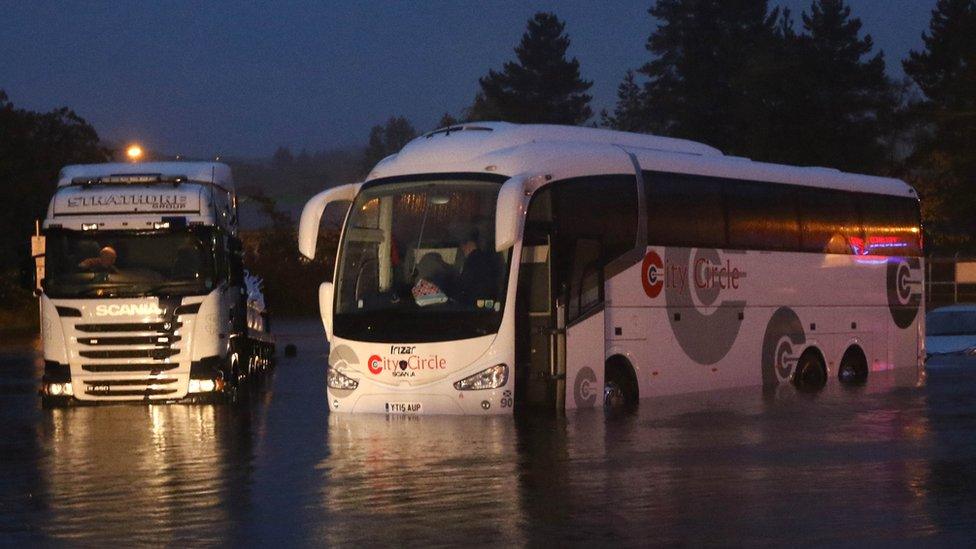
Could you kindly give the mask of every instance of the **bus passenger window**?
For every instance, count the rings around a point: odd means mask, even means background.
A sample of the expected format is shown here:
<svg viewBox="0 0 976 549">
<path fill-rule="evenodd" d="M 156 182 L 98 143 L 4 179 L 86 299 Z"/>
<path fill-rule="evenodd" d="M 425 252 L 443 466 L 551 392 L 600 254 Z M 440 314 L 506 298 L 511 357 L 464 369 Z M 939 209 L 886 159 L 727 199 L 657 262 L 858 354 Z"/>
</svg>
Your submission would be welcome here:
<svg viewBox="0 0 976 549">
<path fill-rule="evenodd" d="M 859 217 L 852 194 L 841 191 L 826 189 L 799 189 L 797 196 L 798 206 L 800 213 L 802 244 L 802 251 L 806 252 L 850 255 L 856 252 L 855 248 L 859 246 L 863 240 L 860 229 Z"/>
<path fill-rule="evenodd" d="M 872 194 L 859 194 L 858 199 L 861 210 L 864 230 L 864 254 L 891 256 L 920 256 L 920 235 L 918 205 L 914 199 Z"/>
<path fill-rule="evenodd" d="M 648 243 L 652 245 L 722 248 L 726 246 L 725 221 L 721 183 L 716 179 L 690 175 L 644 172 L 648 210 L 647 227 Z"/>
<path fill-rule="evenodd" d="M 799 249 L 799 227 L 794 200 L 793 190 L 792 186 L 758 182 L 727 181 L 725 186 L 728 211 L 729 245 L 738 248 L 761 250 L 783 250 L 794 251 Z"/>
</svg>

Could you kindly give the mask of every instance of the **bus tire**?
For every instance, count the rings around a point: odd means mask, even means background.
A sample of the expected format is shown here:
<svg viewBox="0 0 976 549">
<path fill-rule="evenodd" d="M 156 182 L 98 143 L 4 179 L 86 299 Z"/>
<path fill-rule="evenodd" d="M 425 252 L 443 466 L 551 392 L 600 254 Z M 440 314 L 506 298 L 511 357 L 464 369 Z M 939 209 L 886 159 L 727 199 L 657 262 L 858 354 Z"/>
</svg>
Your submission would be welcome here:
<svg viewBox="0 0 976 549">
<path fill-rule="evenodd" d="M 793 383 L 797 390 L 805 392 L 816 392 L 822 389 L 827 383 L 827 375 L 826 366 L 821 354 L 816 348 L 810 348 L 802 354 L 797 363 L 793 376 Z"/>
<path fill-rule="evenodd" d="M 859 385 L 866 383 L 868 375 L 868 366 L 866 357 L 862 349 L 857 345 L 852 345 L 846 351 L 842 359 L 838 368 L 838 378 L 841 383 L 848 386 Z"/>
<path fill-rule="evenodd" d="M 621 357 L 613 357 L 606 363 L 604 381 L 604 408 L 609 411 L 616 411 L 635 409 L 639 401 L 639 391 L 636 376 L 633 369 L 627 360 Z"/>
</svg>

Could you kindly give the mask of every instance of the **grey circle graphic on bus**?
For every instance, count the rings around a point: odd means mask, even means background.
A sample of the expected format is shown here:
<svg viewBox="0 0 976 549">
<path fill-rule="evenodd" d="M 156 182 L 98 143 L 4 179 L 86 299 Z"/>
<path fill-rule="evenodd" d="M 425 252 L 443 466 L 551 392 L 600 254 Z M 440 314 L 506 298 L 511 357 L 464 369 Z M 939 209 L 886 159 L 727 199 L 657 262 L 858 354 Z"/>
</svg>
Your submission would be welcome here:
<svg viewBox="0 0 976 549">
<path fill-rule="evenodd" d="M 341 372 L 344 370 L 353 368 L 359 364 L 358 357 L 351 347 L 347 345 L 338 345 L 331 349 L 328 360 L 328 364 L 330 368 L 335 368 Z M 343 389 L 331 389 L 331 393 L 333 397 L 343 398 L 351 394 L 353 390 Z"/>
<path fill-rule="evenodd" d="M 740 281 L 736 278 L 735 286 L 731 287 L 731 273 L 725 273 L 731 263 L 727 261 L 724 267 L 722 255 L 716 249 L 665 248 L 665 296 L 669 322 L 676 339 L 686 355 L 699 364 L 708 365 L 716 363 L 726 356 L 737 338 L 742 324 L 740 317 L 744 312 L 746 302 L 742 300 L 719 300 L 722 295 L 736 290 Z M 703 307 L 713 309 L 709 312 L 701 311 L 695 299 Z M 745 273 L 740 273 L 736 270 L 738 276 L 744 277 Z M 727 276 L 728 283 L 722 279 Z"/>
<path fill-rule="evenodd" d="M 796 312 L 787 307 L 781 307 L 774 312 L 767 325 L 763 339 L 761 361 L 763 386 L 769 388 L 791 381 L 802 348 L 806 341 L 805 333 L 801 322 Z"/>
<path fill-rule="evenodd" d="M 918 314 L 921 304 L 921 290 L 922 280 L 920 258 L 893 257 L 888 259 L 886 269 L 887 294 L 889 307 L 895 325 L 902 329 L 910 327 Z"/>
<path fill-rule="evenodd" d="M 592 407 L 596 404 L 598 389 L 596 386 L 597 379 L 593 370 L 589 367 L 584 367 L 580 369 L 575 378 L 574 385 L 574 400 L 577 408 Z"/>
</svg>

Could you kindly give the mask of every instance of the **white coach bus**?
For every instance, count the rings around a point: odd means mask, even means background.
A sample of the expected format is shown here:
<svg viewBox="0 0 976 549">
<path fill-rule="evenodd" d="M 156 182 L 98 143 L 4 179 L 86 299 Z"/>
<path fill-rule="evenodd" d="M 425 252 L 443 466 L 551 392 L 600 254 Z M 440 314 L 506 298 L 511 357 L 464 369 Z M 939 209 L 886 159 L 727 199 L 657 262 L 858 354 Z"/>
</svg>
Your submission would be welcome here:
<svg viewBox="0 0 976 549">
<path fill-rule="evenodd" d="M 918 200 L 913 188 L 899 180 L 843 173 L 832 169 L 782 166 L 725 156 L 709 146 L 688 141 L 588 128 L 479 122 L 446 128 L 419 137 L 375 167 L 365 182 L 332 188 L 311 199 L 301 217 L 299 251 L 313 259 L 323 210 L 331 202 L 350 201 L 341 236 L 333 283 L 320 286 L 321 315 L 331 347 L 328 377 L 329 408 L 338 412 L 506 414 L 515 405 L 562 409 L 631 406 L 640 398 L 741 386 L 790 387 L 814 392 L 830 384 L 869 384 L 884 379 L 911 385 L 923 378 L 923 270 Z"/>
</svg>

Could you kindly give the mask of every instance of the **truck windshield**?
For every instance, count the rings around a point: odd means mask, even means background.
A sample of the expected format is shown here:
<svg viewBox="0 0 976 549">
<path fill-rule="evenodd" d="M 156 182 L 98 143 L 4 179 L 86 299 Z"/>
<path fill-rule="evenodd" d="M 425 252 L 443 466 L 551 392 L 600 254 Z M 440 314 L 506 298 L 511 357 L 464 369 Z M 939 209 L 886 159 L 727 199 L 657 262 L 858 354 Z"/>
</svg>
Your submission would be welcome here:
<svg viewBox="0 0 976 549">
<path fill-rule="evenodd" d="M 191 295 L 208 293 L 216 285 L 215 254 L 218 237 L 212 229 L 194 229 L 196 230 L 138 232 L 130 231 L 86 232 L 56 230 L 47 232 L 45 293 L 54 298 L 107 297 L 129 297 L 153 295 Z"/>
<path fill-rule="evenodd" d="M 386 183 L 364 189 L 352 204 L 341 244 L 336 286 L 335 332 L 337 336 L 361 341 L 408 342 L 442 341 L 475 337 L 496 332 L 503 312 L 509 253 L 495 252 L 495 206 L 500 186 L 498 182 L 459 179 Z"/>
</svg>

